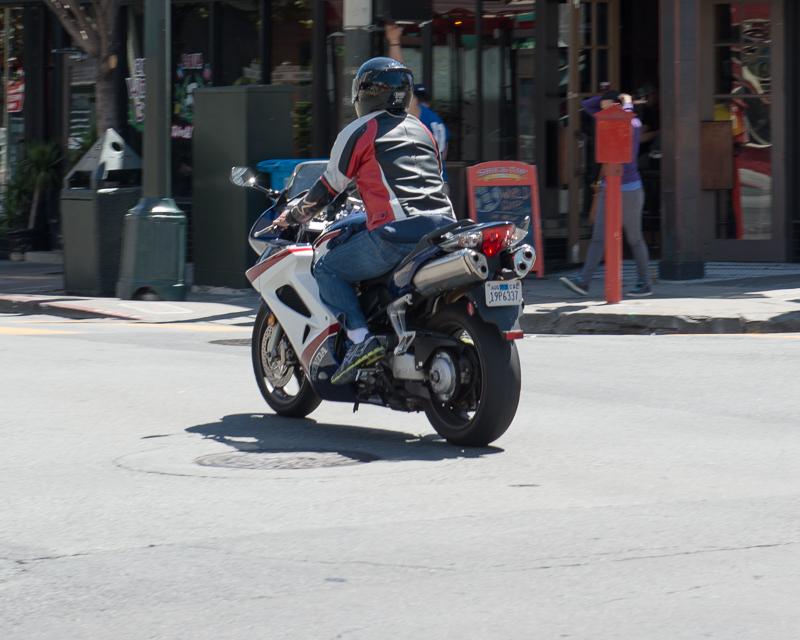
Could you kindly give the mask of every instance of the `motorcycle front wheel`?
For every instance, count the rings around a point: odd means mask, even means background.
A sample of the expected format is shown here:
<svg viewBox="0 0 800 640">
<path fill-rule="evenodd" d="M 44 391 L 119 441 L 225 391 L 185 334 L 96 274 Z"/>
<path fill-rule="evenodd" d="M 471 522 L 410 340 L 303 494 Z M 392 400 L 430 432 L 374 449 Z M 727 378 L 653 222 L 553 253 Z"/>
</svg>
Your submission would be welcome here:
<svg viewBox="0 0 800 640">
<path fill-rule="evenodd" d="M 271 313 L 263 302 L 256 316 L 253 332 L 251 350 L 254 373 L 260 390 L 268 405 L 280 416 L 303 418 L 313 412 L 319 405 L 321 401 L 312 388 L 279 322 Z"/>
<path fill-rule="evenodd" d="M 459 389 L 450 400 L 442 401 L 433 397 L 426 405 L 425 412 L 430 423 L 439 434 L 451 443 L 466 446 L 485 446 L 502 436 L 511 424 L 518 406 L 521 386 L 520 362 L 516 346 L 513 341 L 506 341 L 496 327 L 483 321 L 477 314 L 469 315 L 467 305 L 452 305 L 434 316 L 426 328 L 450 335 L 460 340 L 464 346 L 459 365 Z"/>
</svg>

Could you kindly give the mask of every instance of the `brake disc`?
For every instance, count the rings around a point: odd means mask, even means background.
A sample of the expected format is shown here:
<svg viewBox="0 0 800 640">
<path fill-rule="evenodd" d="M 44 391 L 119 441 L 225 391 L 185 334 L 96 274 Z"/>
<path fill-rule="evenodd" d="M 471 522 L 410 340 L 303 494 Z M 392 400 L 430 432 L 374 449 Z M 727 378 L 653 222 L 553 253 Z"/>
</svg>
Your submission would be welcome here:
<svg viewBox="0 0 800 640">
<path fill-rule="evenodd" d="M 295 371 L 293 351 L 280 325 L 276 323 L 268 325 L 263 335 L 261 343 L 261 358 L 264 375 L 272 386 L 277 389 L 285 387 L 293 376 Z"/>
</svg>

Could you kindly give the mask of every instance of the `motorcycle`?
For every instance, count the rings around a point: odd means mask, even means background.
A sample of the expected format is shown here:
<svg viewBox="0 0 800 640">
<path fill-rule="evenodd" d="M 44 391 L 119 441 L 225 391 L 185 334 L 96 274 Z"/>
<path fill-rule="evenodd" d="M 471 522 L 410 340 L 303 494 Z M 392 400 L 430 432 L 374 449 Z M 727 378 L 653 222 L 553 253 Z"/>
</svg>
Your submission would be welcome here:
<svg viewBox="0 0 800 640">
<path fill-rule="evenodd" d="M 332 245 L 365 227 L 365 214 L 357 193 L 344 192 L 310 223 L 287 229 L 273 228 L 273 218 L 300 199 L 325 169 L 325 162 L 311 161 L 298 164 L 285 190 L 276 192 L 261 185 L 257 174 L 246 167 L 233 167 L 230 180 L 236 185 L 262 190 L 273 202 L 250 229 L 249 242 L 260 258 L 245 274 L 262 299 L 253 328 L 252 363 L 259 388 L 268 405 L 280 416 L 303 418 L 313 412 L 323 400 L 353 404 L 355 412 L 362 402 L 405 412 L 423 411 L 436 432 L 454 445 L 487 446 L 506 432 L 517 411 L 521 386 L 519 357 L 515 341 L 523 337 L 519 324 L 522 307 L 522 279 L 532 270 L 536 256 L 533 247 L 523 242 L 527 234 L 526 224 L 519 228 L 509 222 L 478 223 L 461 219 L 427 234 L 391 273 L 355 285 L 371 332 L 385 342 L 386 356 L 378 363 L 359 371 L 354 384 L 336 386 L 329 382 L 347 349 L 345 328 L 322 301 L 313 274 L 314 265 Z"/>
</svg>

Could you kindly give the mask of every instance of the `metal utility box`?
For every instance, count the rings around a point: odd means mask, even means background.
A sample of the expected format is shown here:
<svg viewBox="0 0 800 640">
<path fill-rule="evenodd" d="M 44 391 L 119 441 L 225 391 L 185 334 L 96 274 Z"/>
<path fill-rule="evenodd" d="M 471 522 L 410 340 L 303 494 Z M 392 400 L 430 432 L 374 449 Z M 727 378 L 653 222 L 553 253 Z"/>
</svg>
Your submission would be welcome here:
<svg viewBox="0 0 800 640">
<path fill-rule="evenodd" d="M 116 131 L 109 128 L 66 176 L 60 198 L 64 252 L 64 269 L 65 289 L 67 293 L 93 296 L 114 295 L 120 261 L 123 220 L 128 210 L 135 206 L 141 196 L 141 161 L 138 155 L 128 147 Z"/>
<path fill-rule="evenodd" d="M 278 85 L 244 85 L 240 86 L 203 88 L 194 93 L 195 101 L 193 147 L 193 235 L 194 283 L 204 285 L 244 288 L 249 286 L 244 274 L 257 258 L 248 244 L 248 232 L 254 221 L 268 204 L 263 194 L 229 184 L 230 167 L 237 165 L 254 167 L 265 158 L 290 158 L 293 154 L 292 101 L 293 87 Z"/>
<path fill-rule="evenodd" d="M 595 114 L 596 126 L 596 139 L 595 148 L 596 162 L 603 164 L 625 164 L 632 161 L 632 151 L 633 131 L 631 123 L 634 116 L 632 112 L 624 110 L 621 105 L 614 105 Z"/>
</svg>

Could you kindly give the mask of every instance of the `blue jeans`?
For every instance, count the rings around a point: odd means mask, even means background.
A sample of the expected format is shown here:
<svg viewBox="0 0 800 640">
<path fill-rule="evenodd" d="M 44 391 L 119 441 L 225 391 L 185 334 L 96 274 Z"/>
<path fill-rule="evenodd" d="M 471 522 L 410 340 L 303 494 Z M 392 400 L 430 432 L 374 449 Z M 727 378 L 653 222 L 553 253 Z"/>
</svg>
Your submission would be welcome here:
<svg viewBox="0 0 800 640">
<path fill-rule="evenodd" d="M 346 329 L 353 330 L 367 327 L 367 322 L 352 284 L 377 277 L 390 272 L 417 244 L 386 241 L 377 229 L 372 231 L 362 230 L 342 244 L 332 249 L 315 264 L 314 273 L 319 289 L 321 298 L 337 317 L 343 316 Z"/>
</svg>

